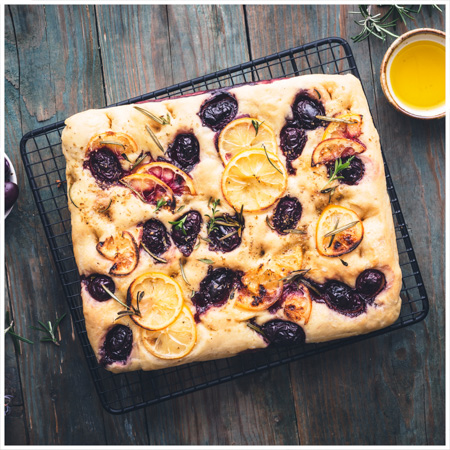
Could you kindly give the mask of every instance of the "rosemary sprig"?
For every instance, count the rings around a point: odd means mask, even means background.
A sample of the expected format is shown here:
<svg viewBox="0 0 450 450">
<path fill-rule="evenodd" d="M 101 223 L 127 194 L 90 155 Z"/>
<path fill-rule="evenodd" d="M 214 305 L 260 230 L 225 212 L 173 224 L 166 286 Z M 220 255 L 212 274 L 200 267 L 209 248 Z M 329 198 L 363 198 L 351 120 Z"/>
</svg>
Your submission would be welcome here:
<svg viewBox="0 0 450 450">
<path fill-rule="evenodd" d="M 144 197 L 135 189 L 132 186 L 121 179 L 119 182 L 128 188 L 133 192 L 134 192 L 139 199 L 144 203 L 147 203 Z"/>
<path fill-rule="evenodd" d="M 146 252 L 153 258 L 157 261 L 163 263 L 167 263 L 167 260 L 164 259 L 159 257 L 151 252 L 141 241 L 141 245 Z"/>
<path fill-rule="evenodd" d="M 167 201 L 166 200 L 161 198 L 157 201 L 155 210 L 152 212 L 156 212 L 160 210 L 163 206 L 167 205 Z"/>
<path fill-rule="evenodd" d="M 210 259 L 204 258 L 200 258 L 202 259 L 197 259 L 197 260 L 206 264 L 215 264 L 213 263 L 215 262 Z"/>
<path fill-rule="evenodd" d="M 336 228 L 333 230 L 325 234 L 324 237 L 334 236 L 335 235 L 350 228 L 354 226 L 360 222 L 359 220 L 355 221 L 354 221 L 342 226 L 343 227 Z"/>
<path fill-rule="evenodd" d="M 265 122 L 263 121 L 264 122 L 260 122 L 256 120 L 252 119 L 252 124 L 255 130 L 255 136 L 257 136 L 259 131 L 259 127 Z"/>
<path fill-rule="evenodd" d="M 380 13 L 373 15 L 371 13 L 371 6 L 363 5 L 359 5 L 359 12 L 349 12 L 353 14 L 361 14 L 363 18 L 355 23 L 363 27 L 362 31 L 358 35 L 350 38 L 356 43 L 362 41 L 371 35 L 385 42 L 387 36 L 398 37 L 398 36 L 387 29 L 396 26 L 397 19 L 389 21 L 388 20 L 394 10 L 391 7 L 382 17 Z"/>
<path fill-rule="evenodd" d="M 140 291 L 137 294 L 137 305 L 136 309 L 133 305 L 128 305 L 124 303 L 114 294 L 103 284 L 102 283 L 102 287 L 111 297 L 112 298 L 121 305 L 126 308 L 125 311 L 120 311 L 117 313 L 119 317 L 118 317 L 114 320 L 117 320 L 124 315 L 136 315 L 141 317 L 141 313 L 139 309 L 139 302 L 142 298 L 144 294 L 144 291 Z"/>
<path fill-rule="evenodd" d="M 14 326 L 14 321 L 10 320 L 10 316 L 9 311 L 5 311 L 5 335 L 8 334 L 10 335 L 13 341 L 14 346 L 16 354 L 19 355 L 21 354 L 20 345 L 20 341 L 24 342 L 28 344 L 34 344 L 34 342 L 15 333 Z"/>
<path fill-rule="evenodd" d="M 302 269 L 300 270 L 296 270 L 292 271 L 286 276 L 280 279 L 280 281 L 292 282 L 293 281 L 300 277 L 302 277 L 312 269 Z"/>
<path fill-rule="evenodd" d="M 68 196 L 72 204 L 78 209 L 80 208 L 75 204 L 75 203 L 72 198 L 71 193 L 72 187 L 73 189 L 73 184 L 71 184 L 71 185 L 68 192 Z"/>
<path fill-rule="evenodd" d="M 134 106 L 135 109 L 142 113 L 156 122 L 161 125 L 171 125 L 171 118 L 168 112 L 166 116 L 161 116 L 159 117 L 157 116 L 145 109 L 137 106 Z"/>
<path fill-rule="evenodd" d="M 213 201 L 211 197 L 210 198 L 208 202 L 208 206 L 209 208 L 212 200 L 212 216 L 206 214 L 204 215 L 210 219 L 207 228 L 208 234 L 215 229 L 217 229 L 216 224 L 216 218 L 217 208 L 220 203 L 220 199 L 216 199 L 214 200 Z"/>
<path fill-rule="evenodd" d="M 181 260 L 181 259 L 179 260 L 180 272 L 182 277 L 186 284 L 192 288 L 192 287 L 187 278 L 184 270 L 184 266 Z"/>
<path fill-rule="evenodd" d="M 173 225 L 175 229 L 180 229 L 183 233 L 185 236 L 187 233 L 184 227 L 185 222 L 187 218 L 187 215 L 183 217 L 183 218 L 176 221 L 168 221 L 170 222 L 168 223 Z"/>
<path fill-rule="evenodd" d="M 112 199 L 110 199 L 108 206 L 106 208 L 98 210 L 99 213 L 102 213 L 107 211 L 110 207 L 112 203 Z"/>
<path fill-rule="evenodd" d="M 351 120 L 339 118 L 317 115 L 316 118 L 317 118 L 324 121 L 330 122 L 334 122 L 348 124 L 355 124 L 359 122 L 356 120 Z"/>
<path fill-rule="evenodd" d="M 262 144 L 262 146 L 263 148 L 267 158 L 269 162 L 275 169 L 276 170 L 281 174 L 283 174 L 281 170 L 278 168 L 276 166 L 271 160 L 269 156 L 266 148 L 264 144 Z"/>
<path fill-rule="evenodd" d="M 46 333 L 48 336 L 40 339 L 41 342 L 51 342 L 58 346 L 59 346 L 59 342 L 55 334 L 56 334 L 60 323 L 66 315 L 66 313 L 56 320 L 53 325 L 50 320 L 47 325 L 42 322 L 38 320 L 40 327 L 29 326 L 31 327 L 29 328 Z"/>
<path fill-rule="evenodd" d="M 146 125 L 146 129 L 150 136 L 154 142 L 163 153 L 166 154 L 162 145 L 155 134 L 148 125 Z"/>
<path fill-rule="evenodd" d="M 107 145 L 113 145 L 122 146 L 120 147 L 125 148 L 125 145 L 119 142 L 113 141 L 100 141 L 100 144 Z"/>
<path fill-rule="evenodd" d="M 323 193 L 327 193 L 325 188 L 331 183 L 335 180 L 345 178 L 342 176 L 338 174 L 349 167 L 351 162 L 354 158 L 354 156 L 352 156 L 344 163 L 342 163 L 342 159 L 338 158 L 335 162 L 335 166 L 330 178 L 326 184 L 324 186 L 320 192 Z"/>
</svg>

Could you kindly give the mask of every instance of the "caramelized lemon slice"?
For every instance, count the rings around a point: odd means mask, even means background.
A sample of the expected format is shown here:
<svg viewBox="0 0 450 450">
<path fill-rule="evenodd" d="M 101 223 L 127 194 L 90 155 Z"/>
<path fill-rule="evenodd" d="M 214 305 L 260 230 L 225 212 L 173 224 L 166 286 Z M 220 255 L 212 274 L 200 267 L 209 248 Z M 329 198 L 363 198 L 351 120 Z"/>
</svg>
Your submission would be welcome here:
<svg viewBox="0 0 450 450">
<path fill-rule="evenodd" d="M 320 255 L 332 257 L 337 257 L 350 252 L 359 245 L 363 238 L 364 231 L 362 222 L 354 211 L 337 205 L 330 205 L 325 208 L 318 221 L 316 229 L 316 248 Z"/>
<path fill-rule="evenodd" d="M 308 323 L 311 314 L 312 306 L 312 302 L 308 288 L 304 284 L 300 283 L 298 286 L 291 290 L 287 290 L 283 295 L 284 303 L 283 301 L 284 314 L 288 320 L 295 322 L 304 322 L 304 325 Z"/>
<path fill-rule="evenodd" d="M 271 127 L 263 121 L 260 121 L 254 118 L 242 118 L 230 122 L 222 131 L 219 136 L 218 143 L 219 153 L 222 160 L 225 165 L 238 153 L 243 150 L 251 148 L 260 148 L 265 147 L 267 151 L 276 154 L 277 150 L 276 136 Z"/>
<path fill-rule="evenodd" d="M 177 167 L 167 162 L 152 162 L 139 167 L 140 168 L 134 173 L 141 174 L 149 174 L 158 178 L 171 188 L 175 195 L 181 195 L 186 194 L 195 195 L 196 193 L 192 178 L 186 173 Z"/>
<path fill-rule="evenodd" d="M 144 331 L 142 337 L 143 343 L 146 349 L 155 356 L 162 359 L 178 359 L 183 357 L 191 352 L 195 345 L 197 336 L 196 325 L 193 317 L 188 308 L 184 306 L 181 312 L 174 322 L 164 329 L 157 331 Z"/>
<path fill-rule="evenodd" d="M 355 140 L 344 138 L 329 138 L 331 139 L 322 140 L 316 147 L 312 155 L 312 159 L 311 166 L 315 166 L 319 164 L 324 164 L 336 160 L 336 159 L 363 153 L 366 149 L 365 145 Z"/>
<path fill-rule="evenodd" d="M 322 140 L 333 138 L 357 138 L 361 133 L 362 115 L 358 114 L 350 113 L 337 116 L 338 119 L 343 119 L 357 122 L 353 124 L 347 124 L 343 123 L 335 122 L 330 123 L 326 129 L 322 138 Z"/>
<path fill-rule="evenodd" d="M 243 204 L 243 211 L 250 212 L 260 211 L 269 207 L 284 193 L 287 183 L 287 173 L 285 168 L 277 156 L 268 152 L 264 149 L 249 149 L 239 153 L 229 161 L 222 176 L 222 191 L 227 202 L 239 212 Z"/>
<path fill-rule="evenodd" d="M 157 204 L 158 201 L 165 200 L 168 207 L 175 205 L 175 200 L 173 191 L 168 185 L 158 178 L 147 173 L 136 173 L 127 176 L 121 179 L 120 182 L 131 190 L 137 195 L 139 199 L 145 203 Z"/>
<path fill-rule="evenodd" d="M 139 250 L 133 235 L 127 231 L 122 231 L 124 232 L 109 237 L 104 241 L 97 244 L 96 248 L 99 253 L 106 258 L 114 262 L 114 263 L 109 272 L 111 275 L 120 276 L 125 276 L 131 273 L 137 266 L 139 259 Z"/>
<path fill-rule="evenodd" d="M 132 320 L 141 327 L 150 330 L 160 330 L 168 326 L 175 321 L 182 309 L 183 305 L 183 297 L 181 289 L 176 281 L 164 274 L 155 272 L 150 272 L 142 275 L 132 282 L 129 288 L 127 298 L 133 307 L 139 310 L 141 315 L 135 315 L 131 316 Z"/>
</svg>

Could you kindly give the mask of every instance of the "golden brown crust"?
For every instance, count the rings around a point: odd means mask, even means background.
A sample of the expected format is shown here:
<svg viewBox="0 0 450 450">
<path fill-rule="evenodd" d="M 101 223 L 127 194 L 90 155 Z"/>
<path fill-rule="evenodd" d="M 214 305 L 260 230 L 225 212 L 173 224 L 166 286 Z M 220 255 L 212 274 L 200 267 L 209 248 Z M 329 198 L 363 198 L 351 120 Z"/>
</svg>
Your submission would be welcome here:
<svg viewBox="0 0 450 450">
<path fill-rule="evenodd" d="M 289 176 L 286 194 L 299 198 L 303 211 L 298 227 L 307 233 L 281 236 L 267 227 L 266 217 L 272 215 L 274 206 L 263 212 L 245 215 L 246 225 L 241 245 L 230 253 L 211 252 L 204 241 L 185 261 L 184 269 L 191 286 L 186 285 L 180 273 L 179 259 L 183 256 L 173 244 L 165 256 L 167 264 L 156 264 L 148 254 L 141 250 L 139 264 L 129 275 L 114 278 L 117 294 L 123 299 L 131 282 L 143 273 L 154 271 L 163 272 L 177 280 L 183 291 L 186 303 L 194 314 L 195 309 L 190 299 L 192 287 L 197 290 L 209 267 L 197 259 L 206 258 L 215 261 L 215 266 L 247 271 L 270 259 L 274 261 L 289 249 L 298 248 L 303 252 L 303 268 L 310 268 L 309 277 L 319 283 L 332 279 L 341 281 L 354 288 L 357 276 L 364 270 L 371 268 L 381 270 L 386 276 L 386 287 L 362 315 L 352 317 L 333 311 L 324 303 L 313 302 L 308 324 L 302 324 L 308 342 L 318 342 L 365 333 L 390 325 L 397 319 L 400 309 L 401 274 L 379 140 L 359 81 L 351 75 L 313 75 L 230 89 L 237 100 L 239 109 L 237 116 L 248 115 L 269 124 L 275 132 L 279 144 L 279 134 L 287 119 L 292 117 L 291 106 L 299 91 L 305 89 L 313 95 L 320 95 L 328 117 L 350 111 L 363 115 L 360 140 L 367 148 L 359 157 L 365 165 L 365 176 L 356 186 L 339 185 L 332 202 L 356 212 L 364 224 L 364 238 L 357 248 L 344 257 L 349 266 L 344 267 L 339 258 L 322 257 L 315 248 L 315 227 L 321 212 L 328 203 L 328 196 L 319 193 L 328 179 L 324 165 L 311 167 L 311 155 L 325 132 L 322 127 L 307 132 L 308 140 L 302 154 L 293 164 L 297 171 L 295 176 Z M 193 209 L 209 215 L 208 198 L 222 198 L 220 211 L 235 214 L 222 195 L 220 181 L 224 167 L 215 147 L 215 132 L 203 126 L 197 113 L 209 93 L 204 94 L 141 105 L 159 116 L 172 115 L 171 125 L 160 126 L 131 106 L 86 111 L 68 118 L 62 138 L 67 165 L 67 181 L 73 203 L 68 201 L 71 214 L 74 251 L 80 274 L 86 276 L 95 273 L 108 274 L 113 263 L 96 250 L 96 245 L 118 232 L 129 231 L 139 243 L 141 230 L 138 225 L 155 216 L 169 228 L 168 222 L 179 216 L 166 208 L 154 213 L 155 206 L 144 203 L 125 187 L 114 185 L 108 188 L 100 187 L 84 164 L 89 143 L 97 135 L 110 131 L 125 133 L 135 141 L 137 150 L 131 149 L 128 157 L 132 162 L 143 152 L 150 152 L 154 159 L 162 154 L 146 130 L 146 125 L 151 127 L 165 149 L 179 132 L 193 132 L 200 143 L 200 162 L 191 173 L 197 196 L 183 195 L 177 203 L 186 205 L 183 212 Z M 266 342 L 245 324 L 253 317 L 259 325 L 274 317 L 269 311 L 252 312 L 236 307 L 234 297 L 223 306 L 210 308 L 197 325 L 197 342 L 192 352 L 180 360 L 162 360 L 150 354 L 140 342 L 141 329 L 127 317 L 115 322 L 128 325 L 133 330 L 133 350 L 126 364 L 115 363 L 108 367 L 112 371 L 151 370 L 201 360 L 215 359 L 230 356 L 242 351 L 267 346 Z M 82 285 L 83 307 L 89 339 L 98 358 L 107 331 L 113 326 L 117 311 L 124 308 L 114 301 L 96 302 Z M 282 307 L 274 316 L 285 318 Z M 200 235 L 206 236 L 206 225 L 204 221 Z M 280 149 L 278 155 L 284 164 L 285 159 Z"/>
</svg>

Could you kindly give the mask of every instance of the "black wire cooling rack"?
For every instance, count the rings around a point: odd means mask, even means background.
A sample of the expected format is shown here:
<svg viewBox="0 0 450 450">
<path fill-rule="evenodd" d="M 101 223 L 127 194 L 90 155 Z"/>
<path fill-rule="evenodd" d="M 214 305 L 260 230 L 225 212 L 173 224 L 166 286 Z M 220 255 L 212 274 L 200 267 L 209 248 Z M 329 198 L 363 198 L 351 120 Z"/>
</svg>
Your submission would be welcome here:
<svg viewBox="0 0 450 450">
<path fill-rule="evenodd" d="M 365 335 L 319 344 L 308 344 L 292 348 L 271 348 L 227 359 L 189 364 L 178 367 L 149 372 L 140 371 L 118 374 L 111 373 L 99 366 L 87 337 L 80 293 L 80 280 L 72 248 L 70 217 L 67 205 L 66 185 L 58 186 L 58 180 L 65 181 L 65 162 L 61 146 L 61 135 L 64 125 L 63 121 L 27 133 L 21 140 L 20 149 L 33 194 L 69 305 L 73 320 L 98 394 L 105 409 L 111 413 L 120 414 L 222 383 L 242 376 L 290 362 L 414 324 L 424 319 L 428 312 L 428 300 L 409 235 L 388 169 L 385 164 L 387 187 L 390 197 L 403 278 L 401 294 L 402 304 L 400 316 L 396 322 L 387 328 Z M 350 73 L 360 77 L 349 44 L 341 38 L 334 37 L 317 41 L 140 96 L 115 104 L 121 105 L 209 90 L 251 82 L 276 78 L 320 73 L 339 74 Z"/>
</svg>

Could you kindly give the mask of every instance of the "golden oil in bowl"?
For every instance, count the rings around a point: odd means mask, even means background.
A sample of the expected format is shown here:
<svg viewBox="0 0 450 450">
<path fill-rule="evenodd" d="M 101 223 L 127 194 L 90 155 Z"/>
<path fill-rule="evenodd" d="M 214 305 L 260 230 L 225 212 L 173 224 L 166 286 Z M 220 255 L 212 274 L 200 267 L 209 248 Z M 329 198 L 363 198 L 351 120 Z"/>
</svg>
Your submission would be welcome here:
<svg viewBox="0 0 450 450">
<path fill-rule="evenodd" d="M 413 117 L 429 119 L 430 118 L 443 117 L 445 113 L 445 34 L 437 30 L 425 29 L 419 29 L 405 34 L 395 41 L 386 54 L 382 64 L 381 79 L 383 90 L 390 103 L 400 111 Z"/>
</svg>

